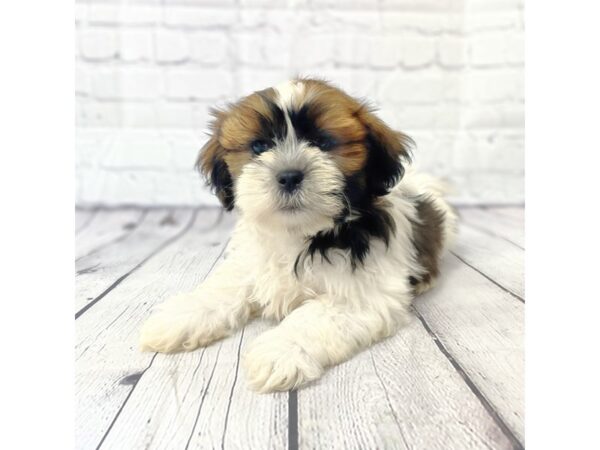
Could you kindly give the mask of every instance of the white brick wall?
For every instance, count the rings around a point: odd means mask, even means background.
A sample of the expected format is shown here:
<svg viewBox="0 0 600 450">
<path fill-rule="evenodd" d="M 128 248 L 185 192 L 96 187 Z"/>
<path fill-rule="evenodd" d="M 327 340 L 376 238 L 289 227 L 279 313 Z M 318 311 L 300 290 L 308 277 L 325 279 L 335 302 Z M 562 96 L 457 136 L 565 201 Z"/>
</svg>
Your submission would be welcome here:
<svg viewBox="0 0 600 450">
<path fill-rule="evenodd" d="M 370 98 L 380 109 L 381 116 L 392 125 L 410 134 L 417 141 L 416 160 L 420 167 L 451 180 L 456 187 L 455 201 L 462 203 L 523 203 L 524 88 L 523 83 L 524 54 L 522 0 L 89 0 L 76 2 L 77 203 L 82 204 L 194 204 L 215 203 L 192 169 L 198 148 L 204 143 L 208 107 L 274 84 L 296 74 L 324 76 L 355 95 Z"/>
</svg>

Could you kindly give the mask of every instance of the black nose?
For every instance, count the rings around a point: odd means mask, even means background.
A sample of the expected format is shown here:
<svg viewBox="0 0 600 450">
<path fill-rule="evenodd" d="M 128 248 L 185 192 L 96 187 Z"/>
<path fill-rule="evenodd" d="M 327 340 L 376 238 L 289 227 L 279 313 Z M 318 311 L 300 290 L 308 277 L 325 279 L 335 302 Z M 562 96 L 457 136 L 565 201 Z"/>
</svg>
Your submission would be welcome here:
<svg viewBox="0 0 600 450">
<path fill-rule="evenodd" d="M 282 188 L 284 190 L 290 193 L 296 190 L 302 181 L 304 177 L 303 173 L 298 170 L 290 170 L 279 173 L 277 177 L 278 182 Z"/>
</svg>

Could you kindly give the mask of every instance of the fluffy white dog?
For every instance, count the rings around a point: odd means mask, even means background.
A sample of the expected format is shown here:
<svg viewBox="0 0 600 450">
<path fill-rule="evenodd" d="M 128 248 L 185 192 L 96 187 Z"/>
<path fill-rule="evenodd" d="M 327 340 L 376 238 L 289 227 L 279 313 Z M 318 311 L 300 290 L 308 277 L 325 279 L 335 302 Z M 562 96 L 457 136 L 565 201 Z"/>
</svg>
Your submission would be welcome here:
<svg viewBox="0 0 600 450">
<path fill-rule="evenodd" d="M 275 327 L 255 339 L 244 356 L 243 364 L 249 385 L 259 392 L 292 389 L 321 376 L 326 367 L 345 361 L 360 350 L 392 334 L 409 318 L 412 297 L 430 288 L 437 276 L 440 256 L 450 242 L 456 226 L 456 215 L 443 198 L 442 183 L 408 169 L 410 138 L 384 124 L 368 106 L 321 80 L 298 79 L 249 95 L 224 110 L 213 111 L 212 135 L 198 157 L 198 165 L 226 209 L 239 211 L 239 218 L 223 262 L 195 291 L 174 297 L 159 307 L 141 329 L 142 349 L 161 352 L 190 351 L 232 334 L 257 314 L 280 321 Z"/>
</svg>

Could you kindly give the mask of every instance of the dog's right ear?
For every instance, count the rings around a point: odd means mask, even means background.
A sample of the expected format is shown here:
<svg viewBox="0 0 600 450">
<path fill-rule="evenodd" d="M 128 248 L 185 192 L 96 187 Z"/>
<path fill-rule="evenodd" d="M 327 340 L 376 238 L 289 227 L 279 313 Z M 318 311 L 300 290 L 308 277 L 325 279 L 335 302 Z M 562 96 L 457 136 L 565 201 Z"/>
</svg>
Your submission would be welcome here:
<svg viewBox="0 0 600 450">
<path fill-rule="evenodd" d="M 210 136 L 208 141 L 201 149 L 196 162 L 196 167 L 202 174 L 205 178 L 208 184 L 215 192 L 224 208 L 229 211 L 233 209 L 234 205 L 234 198 L 233 181 L 230 173 L 224 158 L 225 150 L 219 142 L 219 137 L 222 123 L 225 117 L 225 112 L 220 110 L 213 109 L 210 112 L 214 119 L 210 125 Z"/>
<path fill-rule="evenodd" d="M 367 177 L 367 184 L 372 193 L 378 196 L 386 195 L 404 175 L 404 163 L 411 161 L 411 148 L 414 144 L 413 140 L 403 133 L 393 130 L 378 117 L 374 113 L 371 107 L 365 105 L 359 111 L 357 115 L 367 130 L 367 142 L 369 150 L 369 154 L 365 170 Z"/>
</svg>

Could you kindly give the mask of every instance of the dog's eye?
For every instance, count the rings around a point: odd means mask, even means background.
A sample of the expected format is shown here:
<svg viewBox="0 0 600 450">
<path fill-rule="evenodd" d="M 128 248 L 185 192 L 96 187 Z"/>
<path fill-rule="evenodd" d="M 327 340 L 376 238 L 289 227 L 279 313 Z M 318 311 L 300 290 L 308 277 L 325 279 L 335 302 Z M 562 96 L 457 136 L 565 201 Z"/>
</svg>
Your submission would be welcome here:
<svg viewBox="0 0 600 450">
<path fill-rule="evenodd" d="M 328 136 L 321 136 L 316 138 L 313 142 L 313 144 L 320 148 L 321 150 L 326 151 L 333 149 L 337 144 L 337 142 L 332 137 Z"/>
<path fill-rule="evenodd" d="M 254 140 L 250 145 L 251 149 L 253 153 L 258 155 L 269 149 L 270 145 L 267 141 L 261 140 Z"/>
</svg>

